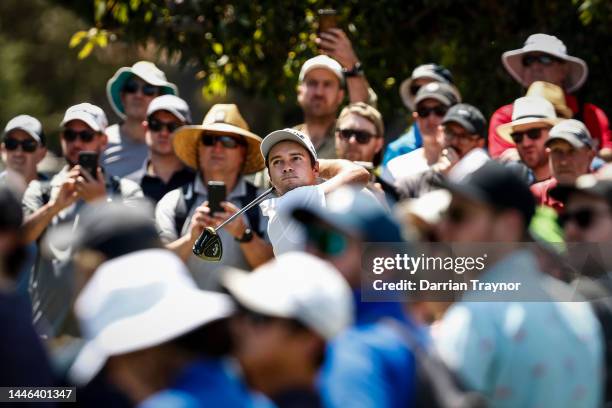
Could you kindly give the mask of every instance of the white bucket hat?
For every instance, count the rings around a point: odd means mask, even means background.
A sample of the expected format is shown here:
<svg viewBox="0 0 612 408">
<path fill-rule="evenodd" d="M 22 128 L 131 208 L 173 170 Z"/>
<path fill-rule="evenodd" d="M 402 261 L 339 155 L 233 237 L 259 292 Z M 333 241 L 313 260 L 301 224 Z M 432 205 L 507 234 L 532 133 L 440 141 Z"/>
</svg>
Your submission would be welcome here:
<svg viewBox="0 0 612 408">
<path fill-rule="evenodd" d="M 107 83 L 107 95 L 110 105 L 118 116 L 123 119 L 126 118 L 123 104 L 121 101 L 121 91 L 126 81 L 133 75 L 137 76 L 149 84 L 160 87 L 161 91 L 161 95 L 167 94 L 178 95 L 178 90 L 175 84 L 168 82 L 165 73 L 158 68 L 155 64 L 147 61 L 140 61 L 135 63 L 132 67 L 123 67 L 119 69 Z"/>
<path fill-rule="evenodd" d="M 529 35 L 522 48 L 505 52 L 501 56 L 503 65 L 511 76 L 525 87 L 531 85 L 524 81 L 523 72 L 522 58 L 525 54 L 535 52 L 545 53 L 565 61 L 570 66 L 566 80 L 565 88 L 567 92 L 571 93 L 579 89 L 584 83 L 588 75 L 588 67 L 584 60 L 568 55 L 565 44 L 555 36 L 540 33 Z"/>
<path fill-rule="evenodd" d="M 76 300 L 75 313 L 79 321 L 82 333 L 86 341 L 70 370 L 69 377 L 78 384 L 86 384 L 97 374 L 110 356 L 128 353 L 162 344 L 216 320 L 230 316 L 234 309 L 231 299 L 226 295 L 199 290 L 181 260 L 169 251 L 161 249 L 151 249 L 136 252 L 105 262 L 95 273 Z"/>
<path fill-rule="evenodd" d="M 562 119 L 558 118 L 555 111 L 554 105 L 550 102 L 542 97 L 536 96 L 525 96 L 515 100 L 513 106 L 512 122 L 503 124 L 497 127 L 497 133 L 505 140 L 514 144 L 510 134 L 516 130 L 530 128 L 536 125 L 546 125 L 551 127 L 559 123 Z"/>
<path fill-rule="evenodd" d="M 295 319 L 326 339 L 331 339 L 352 324 L 353 308 L 353 296 L 347 282 L 332 265 L 312 255 L 302 252 L 288 252 L 257 268 L 252 273 L 229 268 L 222 277 L 223 284 L 242 306 L 255 312 L 270 316 Z"/>
</svg>

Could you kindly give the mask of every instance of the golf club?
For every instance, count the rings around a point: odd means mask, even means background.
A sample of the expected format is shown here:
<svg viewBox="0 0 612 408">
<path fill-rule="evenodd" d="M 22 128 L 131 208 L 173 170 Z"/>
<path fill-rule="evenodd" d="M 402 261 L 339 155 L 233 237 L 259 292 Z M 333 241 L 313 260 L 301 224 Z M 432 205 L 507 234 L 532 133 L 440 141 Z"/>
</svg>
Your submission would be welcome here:
<svg viewBox="0 0 612 408">
<path fill-rule="evenodd" d="M 220 261 L 223 255 L 223 249 L 221 240 L 217 233 L 217 231 L 224 227 L 227 224 L 231 222 L 236 218 L 263 201 L 268 195 L 274 191 L 274 187 L 271 187 L 250 203 L 238 211 L 229 218 L 215 228 L 211 227 L 206 227 L 195 242 L 192 250 L 194 254 L 205 261 L 216 262 Z"/>
</svg>

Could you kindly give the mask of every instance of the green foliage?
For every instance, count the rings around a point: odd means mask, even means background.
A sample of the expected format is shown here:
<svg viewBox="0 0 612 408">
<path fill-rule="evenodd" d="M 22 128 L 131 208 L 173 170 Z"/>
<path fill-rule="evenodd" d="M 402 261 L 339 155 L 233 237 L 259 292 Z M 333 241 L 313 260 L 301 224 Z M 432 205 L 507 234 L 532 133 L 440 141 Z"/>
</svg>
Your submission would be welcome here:
<svg viewBox="0 0 612 408">
<path fill-rule="evenodd" d="M 283 1 L 139 0 L 92 0 L 92 7 L 95 27 L 117 35 L 118 40 L 136 44 L 152 41 L 172 59 L 177 60 L 181 66 L 196 64 L 200 70 L 197 77 L 204 80 L 203 96 L 207 97 L 226 96 L 228 87 L 237 87 L 249 93 L 293 104 L 297 74 L 303 61 L 315 54 L 316 9 L 336 6 L 339 14 L 340 25 L 348 32 L 365 67 L 368 78 L 379 96 L 381 110 L 389 117 L 404 111 L 397 92 L 399 85 L 417 64 L 437 61 L 449 67 L 454 73 L 465 100 L 481 107 L 487 115 L 500 105 L 510 102 L 522 92 L 501 67 L 500 56 L 504 50 L 518 48 L 529 34 L 540 31 L 556 34 L 565 41 L 571 53 L 586 58 L 591 69 L 590 87 L 583 92 L 596 102 L 610 108 L 605 92 L 610 58 L 608 26 L 612 15 L 610 2 L 603 0 L 511 1 L 501 2 L 479 1 L 423 0 L 407 2 L 398 0 L 374 1 L 350 0 L 341 2 L 314 0 L 302 2 Z M 97 43 L 90 38 L 85 47 Z M 91 51 L 82 49 L 81 54 Z"/>
</svg>

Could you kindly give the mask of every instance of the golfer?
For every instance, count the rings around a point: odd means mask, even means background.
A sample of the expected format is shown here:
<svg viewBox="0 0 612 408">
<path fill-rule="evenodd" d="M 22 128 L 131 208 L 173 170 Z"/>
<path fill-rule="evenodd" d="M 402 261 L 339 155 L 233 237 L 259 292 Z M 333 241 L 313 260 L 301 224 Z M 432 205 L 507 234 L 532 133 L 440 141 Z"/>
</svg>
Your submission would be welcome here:
<svg viewBox="0 0 612 408">
<path fill-rule="evenodd" d="M 305 207 L 325 207 L 327 194 L 346 184 L 357 184 L 365 187 L 369 179 L 369 172 L 362 167 L 350 161 L 337 159 L 333 160 L 318 159 L 316 151 L 309 137 L 297 130 L 287 128 L 272 132 L 263 139 L 260 147 L 272 186 L 276 189 L 277 196 L 262 202 L 260 206 L 264 216 L 268 217 L 268 235 L 276 256 L 289 251 L 304 249 L 305 238 L 301 225 L 294 221 L 291 216 L 292 211 L 296 206 Z"/>
</svg>

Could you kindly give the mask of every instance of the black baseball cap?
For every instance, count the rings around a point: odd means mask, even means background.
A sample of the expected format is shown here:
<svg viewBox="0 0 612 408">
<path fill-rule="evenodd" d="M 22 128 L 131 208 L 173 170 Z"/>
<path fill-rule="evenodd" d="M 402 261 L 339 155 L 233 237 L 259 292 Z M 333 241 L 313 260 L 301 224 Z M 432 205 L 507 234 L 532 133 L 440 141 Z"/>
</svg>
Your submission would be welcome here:
<svg viewBox="0 0 612 408">
<path fill-rule="evenodd" d="M 535 213 L 535 200 L 527 184 L 513 171 L 494 161 L 490 160 L 459 182 L 453 182 L 445 180 L 437 183 L 440 187 L 447 189 L 452 193 L 465 197 L 471 200 L 483 203 L 500 210 L 515 209 L 521 213 L 525 222 L 526 229 Z"/>
<path fill-rule="evenodd" d="M 73 251 L 88 249 L 98 251 L 104 254 L 106 258 L 110 259 L 136 251 L 154 248 L 161 248 L 162 244 L 153 221 L 153 207 L 143 200 L 137 208 L 114 202 L 102 202 L 94 204 L 85 208 L 80 215 L 77 227 L 73 229 L 73 224 L 61 226 L 50 233 L 48 238 L 50 242 L 65 248 L 72 247 Z"/>
<path fill-rule="evenodd" d="M 461 103 L 451 107 L 443 119 L 442 123 L 443 125 L 451 122 L 454 122 L 458 124 L 471 134 L 476 134 L 486 139 L 487 129 L 487 123 L 482 113 L 475 107 L 469 104 Z"/>
<path fill-rule="evenodd" d="M 549 194 L 553 198 L 564 203 L 568 200 L 571 194 L 576 193 L 582 193 L 604 199 L 612 206 L 612 180 L 606 179 L 598 179 L 594 174 L 586 174 L 578 177 L 574 185 L 558 185 L 550 190 Z"/>
</svg>

